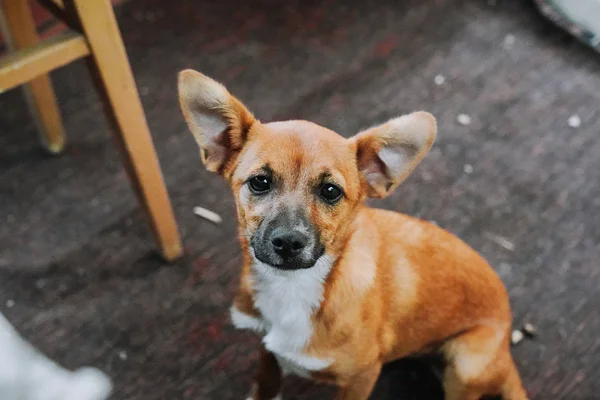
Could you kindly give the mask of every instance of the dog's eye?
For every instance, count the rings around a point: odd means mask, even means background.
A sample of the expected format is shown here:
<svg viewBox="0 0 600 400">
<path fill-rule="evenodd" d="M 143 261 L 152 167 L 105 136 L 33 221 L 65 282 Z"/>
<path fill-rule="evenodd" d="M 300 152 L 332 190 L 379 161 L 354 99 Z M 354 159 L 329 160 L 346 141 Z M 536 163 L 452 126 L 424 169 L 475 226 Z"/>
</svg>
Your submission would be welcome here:
<svg viewBox="0 0 600 400">
<path fill-rule="evenodd" d="M 342 190 L 338 187 L 332 184 L 324 184 L 321 188 L 319 193 L 322 199 L 328 203 L 333 204 L 337 202 L 341 198 L 343 194 Z"/>
<path fill-rule="evenodd" d="M 271 190 L 271 181 L 269 177 L 263 175 L 259 175 L 251 178 L 248 182 L 249 186 L 251 190 L 254 194 L 264 194 Z"/>
</svg>

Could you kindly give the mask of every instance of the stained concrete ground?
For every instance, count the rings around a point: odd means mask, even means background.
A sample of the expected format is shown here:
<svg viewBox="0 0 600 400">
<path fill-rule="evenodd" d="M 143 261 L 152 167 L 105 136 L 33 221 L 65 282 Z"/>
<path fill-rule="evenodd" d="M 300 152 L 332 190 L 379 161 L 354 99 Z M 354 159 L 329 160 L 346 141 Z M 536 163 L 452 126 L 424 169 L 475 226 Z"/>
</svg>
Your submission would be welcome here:
<svg viewBox="0 0 600 400">
<path fill-rule="evenodd" d="M 411 110 L 428 109 L 439 118 L 440 134 L 433 151 L 393 196 L 374 205 L 433 220 L 463 238 L 494 265 L 510 292 L 516 326 L 529 321 L 539 328 L 540 336 L 513 349 L 524 381 L 533 399 L 593 399 L 600 393 L 600 117 L 600 57 L 545 21 L 528 1 L 429 0 L 360 2 L 247 0 L 195 1 L 132 0 L 117 8 L 118 18 L 185 243 L 186 257 L 171 266 L 157 257 L 151 235 L 134 198 L 84 64 L 79 61 L 52 74 L 69 136 L 69 147 L 61 157 L 47 156 L 41 149 L 19 90 L 0 95 L 0 308 L 29 341 L 69 368 L 91 363 L 105 370 L 116 381 L 115 399 L 240 399 L 247 393 L 256 361 L 257 338 L 234 330 L 228 320 L 228 308 L 235 289 L 240 262 L 233 202 L 225 183 L 201 168 L 198 151 L 179 113 L 174 82 L 178 70 L 191 66 L 226 83 L 262 120 L 298 118 L 313 120 L 348 136 L 369 125 Z M 439 385 L 425 364 L 406 362 L 390 367 L 381 378 L 373 398 L 440 399 Z M 290 399 L 328 398 L 331 389 L 292 379 L 284 393 Z M 220 227 L 193 216 L 191 209 L 199 204 L 225 216 Z M 566 123 L 573 113 L 581 118 L 581 127 L 572 128 Z M 460 112 L 471 116 L 471 125 L 456 123 Z M 446 83 L 435 85 L 434 76 L 443 75 Z"/>
</svg>

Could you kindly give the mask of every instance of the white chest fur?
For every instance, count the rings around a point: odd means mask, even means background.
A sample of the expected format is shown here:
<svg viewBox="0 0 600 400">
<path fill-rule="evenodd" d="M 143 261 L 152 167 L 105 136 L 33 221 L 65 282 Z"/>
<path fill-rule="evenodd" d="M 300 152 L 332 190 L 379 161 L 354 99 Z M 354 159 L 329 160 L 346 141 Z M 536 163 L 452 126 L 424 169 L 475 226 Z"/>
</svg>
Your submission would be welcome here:
<svg viewBox="0 0 600 400">
<path fill-rule="evenodd" d="M 323 369 L 330 365 L 333 360 L 329 358 L 319 358 L 306 355 L 305 350 L 313 334 L 312 315 L 319 307 L 323 299 L 324 282 L 331 268 L 332 262 L 328 256 L 322 256 L 311 269 L 288 271 L 280 271 L 257 261 L 253 266 L 252 284 L 255 291 L 255 299 L 254 304 L 264 318 L 258 319 L 247 315 L 234 308 L 231 309 L 232 320 L 235 326 L 241 329 L 251 329 L 264 334 L 263 341 L 265 348 L 277 356 L 284 373 L 294 373 L 305 377 L 311 371 L 315 371 Z"/>
</svg>

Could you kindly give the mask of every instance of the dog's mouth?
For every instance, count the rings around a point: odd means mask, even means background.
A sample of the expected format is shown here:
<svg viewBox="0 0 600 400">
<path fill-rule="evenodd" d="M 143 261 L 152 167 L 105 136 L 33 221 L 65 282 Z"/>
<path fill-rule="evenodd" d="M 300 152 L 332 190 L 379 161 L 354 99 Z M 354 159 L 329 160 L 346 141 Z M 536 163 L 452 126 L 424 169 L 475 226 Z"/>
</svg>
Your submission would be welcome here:
<svg viewBox="0 0 600 400">
<path fill-rule="evenodd" d="M 309 269 L 313 267 L 318 259 L 325 253 L 325 249 L 323 248 L 316 252 L 308 259 L 301 257 L 296 257 L 292 259 L 284 259 L 269 252 L 261 251 L 260 247 L 251 244 L 249 248 L 251 255 L 257 262 L 275 269 L 283 271 L 289 271 Z"/>
</svg>

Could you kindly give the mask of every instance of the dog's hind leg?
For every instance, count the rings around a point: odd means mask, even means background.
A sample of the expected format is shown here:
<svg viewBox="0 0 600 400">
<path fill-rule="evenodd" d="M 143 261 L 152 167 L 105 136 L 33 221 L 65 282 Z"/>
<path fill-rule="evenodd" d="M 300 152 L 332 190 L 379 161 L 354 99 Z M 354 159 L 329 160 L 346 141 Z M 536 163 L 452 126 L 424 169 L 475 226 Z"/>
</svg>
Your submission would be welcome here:
<svg viewBox="0 0 600 400">
<path fill-rule="evenodd" d="M 527 400 L 528 398 L 526 392 L 523 387 L 519 374 L 512 358 L 512 357 L 508 351 L 506 351 L 504 357 L 506 357 L 507 369 L 507 373 L 506 377 L 502 386 L 502 396 L 503 400 Z"/>
<path fill-rule="evenodd" d="M 443 351 L 448 363 L 444 377 L 444 388 L 447 400 L 479 400 L 482 396 L 503 394 L 503 400 L 528 400 L 509 352 L 508 329 L 489 325 L 480 325 L 452 339 L 443 346 Z"/>
</svg>

